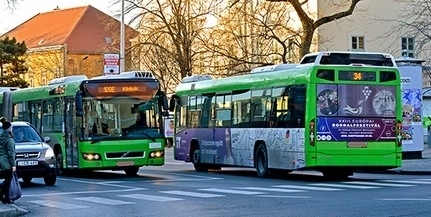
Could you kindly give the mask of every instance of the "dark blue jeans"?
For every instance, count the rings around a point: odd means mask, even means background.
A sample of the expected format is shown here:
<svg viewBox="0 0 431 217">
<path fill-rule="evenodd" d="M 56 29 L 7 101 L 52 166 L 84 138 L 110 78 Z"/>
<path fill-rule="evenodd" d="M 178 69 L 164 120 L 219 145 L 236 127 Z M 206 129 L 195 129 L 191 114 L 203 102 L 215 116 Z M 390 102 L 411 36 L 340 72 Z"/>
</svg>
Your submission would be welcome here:
<svg viewBox="0 0 431 217">
<path fill-rule="evenodd" d="M 2 170 L 1 173 L 4 178 L 4 180 L 1 186 L 1 198 L 3 198 L 7 201 L 9 201 L 9 192 L 12 176 L 12 169 L 8 169 L 10 170 Z"/>
</svg>

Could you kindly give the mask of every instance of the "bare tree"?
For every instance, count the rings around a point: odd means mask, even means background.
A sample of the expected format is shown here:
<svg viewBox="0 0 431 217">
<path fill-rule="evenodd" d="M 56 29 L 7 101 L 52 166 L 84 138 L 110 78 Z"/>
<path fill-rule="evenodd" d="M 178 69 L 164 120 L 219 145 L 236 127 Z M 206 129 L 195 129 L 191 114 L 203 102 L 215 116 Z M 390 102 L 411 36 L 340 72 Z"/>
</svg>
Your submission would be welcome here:
<svg viewBox="0 0 431 217">
<path fill-rule="evenodd" d="M 128 4 L 126 12 L 139 11 L 130 22 L 139 22 L 138 29 L 142 34 L 132 53 L 140 52 L 140 59 L 138 63 L 158 74 L 159 78 L 164 79 L 169 78 L 169 82 L 173 79 L 176 83 L 182 78 L 188 75 L 194 74 L 194 63 L 201 51 L 197 43 L 199 36 L 204 30 L 204 25 L 206 21 L 206 17 L 215 3 L 211 1 L 191 0 L 125 0 Z"/>
<path fill-rule="evenodd" d="M 241 74 L 249 71 L 255 67 L 280 62 L 284 63 L 291 62 L 295 59 L 293 55 L 292 45 L 298 43 L 299 36 L 296 29 L 286 23 L 290 23 L 289 8 L 279 4 L 258 4 L 252 1 L 239 1 L 220 15 L 218 25 L 212 28 L 206 38 L 202 38 L 202 44 L 204 44 L 210 57 L 212 57 L 211 61 L 206 61 L 214 64 L 210 67 L 216 76 L 223 76 L 235 74 Z"/>
</svg>

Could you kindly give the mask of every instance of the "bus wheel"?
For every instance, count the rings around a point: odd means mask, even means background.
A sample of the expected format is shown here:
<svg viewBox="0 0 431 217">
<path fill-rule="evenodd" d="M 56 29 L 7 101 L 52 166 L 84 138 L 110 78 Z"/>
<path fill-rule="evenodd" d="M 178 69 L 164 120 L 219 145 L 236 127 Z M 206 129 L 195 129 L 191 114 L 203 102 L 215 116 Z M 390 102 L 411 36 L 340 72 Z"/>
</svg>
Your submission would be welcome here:
<svg viewBox="0 0 431 217">
<path fill-rule="evenodd" d="M 57 174 L 59 175 L 64 173 L 63 166 L 63 158 L 61 150 L 59 150 L 56 156 L 56 164 L 55 162 Z"/>
<path fill-rule="evenodd" d="M 255 155 L 255 166 L 257 173 L 258 177 L 265 177 L 269 175 L 268 163 L 267 150 L 265 145 L 260 143 L 256 150 Z"/>
<path fill-rule="evenodd" d="M 200 172 L 206 172 L 208 171 L 208 167 L 201 163 L 201 155 L 200 150 L 199 148 L 195 148 L 192 155 L 192 160 L 195 170 L 195 171 Z"/>
<path fill-rule="evenodd" d="M 139 167 L 128 167 L 124 169 L 124 170 L 126 174 L 126 175 L 131 176 L 136 176 L 139 170 Z"/>
</svg>

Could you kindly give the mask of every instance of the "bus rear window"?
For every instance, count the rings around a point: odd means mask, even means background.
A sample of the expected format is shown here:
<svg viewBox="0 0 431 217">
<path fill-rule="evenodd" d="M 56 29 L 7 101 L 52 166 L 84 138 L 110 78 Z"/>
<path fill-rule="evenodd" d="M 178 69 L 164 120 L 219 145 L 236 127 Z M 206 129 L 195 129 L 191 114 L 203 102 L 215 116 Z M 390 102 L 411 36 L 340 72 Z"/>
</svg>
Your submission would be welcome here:
<svg viewBox="0 0 431 217">
<path fill-rule="evenodd" d="M 382 54 L 372 54 L 366 53 L 362 54 L 356 53 L 332 53 L 332 52 L 327 55 L 322 56 L 320 63 L 322 65 L 345 65 L 360 64 L 372 66 L 382 66 L 393 67 L 394 65 L 391 58 L 386 56 Z"/>
<path fill-rule="evenodd" d="M 323 69 L 319 69 L 317 72 L 316 77 L 319 78 L 327 80 L 334 81 L 335 79 L 335 71 L 333 70 Z"/>
<path fill-rule="evenodd" d="M 397 79 L 396 74 L 395 72 L 391 71 L 381 71 L 380 74 L 380 82 L 383 82 L 392 81 Z"/>
</svg>

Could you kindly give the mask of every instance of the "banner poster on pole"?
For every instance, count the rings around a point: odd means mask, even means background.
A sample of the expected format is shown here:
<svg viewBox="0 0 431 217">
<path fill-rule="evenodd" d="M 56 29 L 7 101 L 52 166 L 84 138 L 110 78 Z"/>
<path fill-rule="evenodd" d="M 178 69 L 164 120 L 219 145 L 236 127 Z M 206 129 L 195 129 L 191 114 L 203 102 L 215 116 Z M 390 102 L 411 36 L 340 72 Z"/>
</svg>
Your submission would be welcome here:
<svg viewBox="0 0 431 217">
<path fill-rule="evenodd" d="M 119 72 L 120 66 L 120 59 L 119 54 L 104 54 L 104 75 L 117 75 L 121 72 Z"/>
</svg>

